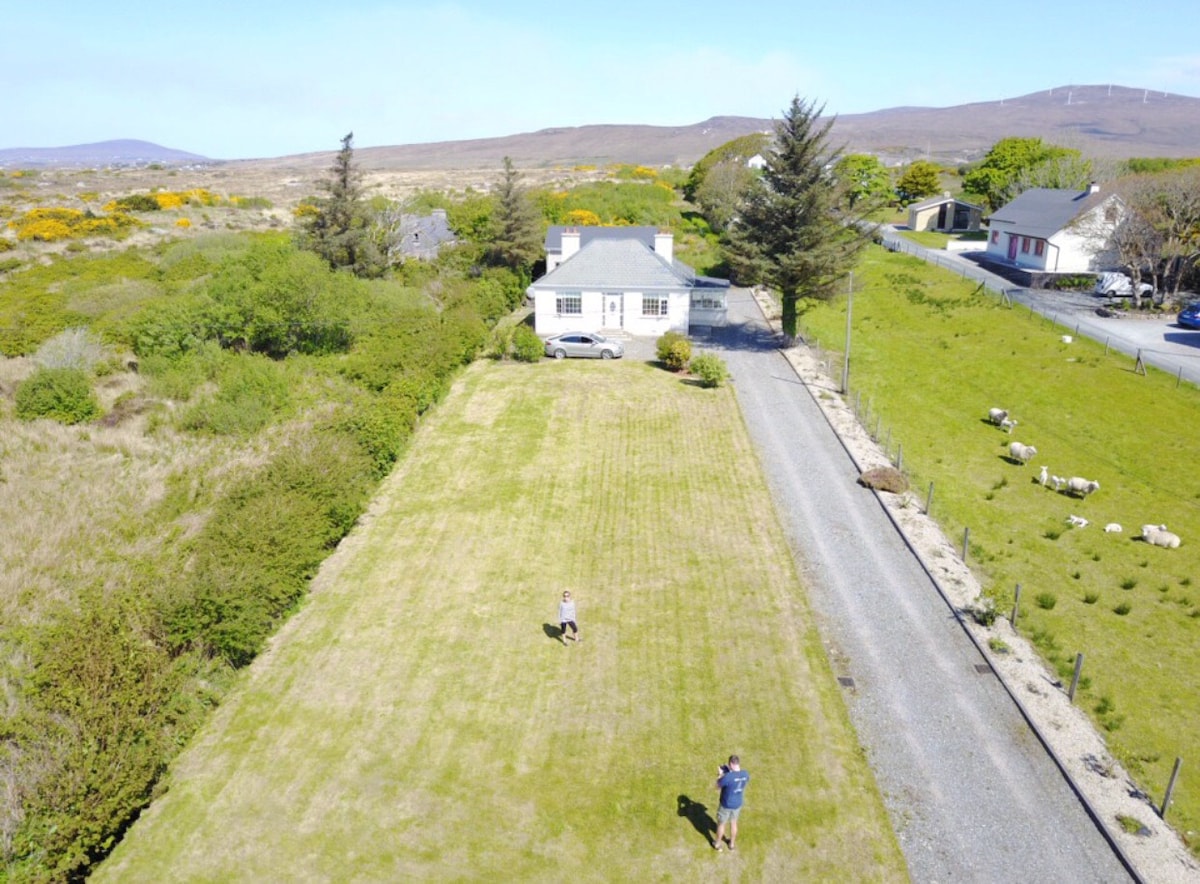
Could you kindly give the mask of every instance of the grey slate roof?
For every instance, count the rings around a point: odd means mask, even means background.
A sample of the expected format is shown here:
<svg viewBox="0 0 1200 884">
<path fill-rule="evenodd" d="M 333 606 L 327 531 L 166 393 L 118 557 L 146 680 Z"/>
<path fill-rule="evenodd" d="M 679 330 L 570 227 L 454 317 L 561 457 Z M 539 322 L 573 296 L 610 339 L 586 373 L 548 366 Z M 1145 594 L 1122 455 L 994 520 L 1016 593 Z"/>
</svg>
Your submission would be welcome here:
<svg viewBox="0 0 1200 884">
<path fill-rule="evenodd" d="M 558 225 L 548 227 L 545 240 L 545 251 L 550 252 L 562 252 L 562 235 L 565 230 L 578 230 L 580 234 L 580 244 L 581 248 L 596 240 L 603 239 L 635 239 L 653 248 L 658 227 L 650 226 L 580 226 L 574 227 Z"/>
<path fill-rule="evenodd" d="M 585 245 L 575 254 L 533 284 L 536 288 L 577 289 L 650 290 L 692 288 L 695 284 L 695 272 L 683 262 L 670 263 L 636 238 L 615 239 L 600 237 Z M 612 228 L 618 230 L 630 228 Z"/>
<path fill-rule="evenodd" d="M 932 197 L 913 204 L 908 207 L 911 210 L 915 210 L 919 211 L 946 203 L 960 204 L 973 209 L 982 209 L 978 205 L 944 194 Z"/>
<path fill-rule="evenodd" d="M 1089 211 L 1115 196 L 1110 193 L 1081 191 L 1072 189 L 1033 188 L 1023 192 L 1012 201 L 991 215 L 993 226 L 997 221 L 1010 225 L 1022 234 L 1040 238 L 1049 238 Z"/>
</svg>

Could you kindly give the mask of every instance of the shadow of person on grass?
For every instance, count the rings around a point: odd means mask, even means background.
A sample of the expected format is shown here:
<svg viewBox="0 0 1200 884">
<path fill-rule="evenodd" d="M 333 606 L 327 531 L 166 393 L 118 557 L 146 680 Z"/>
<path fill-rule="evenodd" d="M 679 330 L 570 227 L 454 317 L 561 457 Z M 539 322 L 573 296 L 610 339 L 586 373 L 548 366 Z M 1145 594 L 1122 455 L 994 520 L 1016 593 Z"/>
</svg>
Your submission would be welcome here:
<svg viewBox="0 0 1200 884">
<path fill-rule="evenodd" d="M 543 630 L 546 636 L 560 643 L 563 643 L 563 632 L 558 625 L 547 623 L 543 623 Z"/>
<path fill-rule="evenodd" d="M 679 795 L 677 799 L 677 815 L 688 819 L 697 832 L 707 840 L 711 846 L 714 842 L 716 827 L 716 822 L 709 814 L 706 805 L 693 801 L 688 795 Z"/>
</svg>

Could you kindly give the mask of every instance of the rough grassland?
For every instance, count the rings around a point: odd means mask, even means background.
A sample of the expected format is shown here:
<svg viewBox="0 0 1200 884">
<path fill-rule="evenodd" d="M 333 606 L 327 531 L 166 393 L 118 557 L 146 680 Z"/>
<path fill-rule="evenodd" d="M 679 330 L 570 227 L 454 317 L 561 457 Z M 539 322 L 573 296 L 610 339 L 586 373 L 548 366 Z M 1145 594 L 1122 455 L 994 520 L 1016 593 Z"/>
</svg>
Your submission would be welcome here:
<svg viewBox="0 0 1200 884">
<path fill-rule="evenodd" d="M 974 285 L 914 258 L 871 248 L 858 268 L 853 315 L 851 394 L 872 405 L 867 425 L 903 448 L 904 465 L 922 499 L 931 481 L 935 486 L 932 514 L 956 543 L 970 529 L 969 565 L 1006 615 L 1011 611 L 1015 584 L 1022 584 L 1020 631 L 1031 638 L 1067 685 L 1078 653 L 1086 657 L 1076 703 L 1092 716 L 1114 754 L 1130 769 L 1155 806 L 1160 805 L 1176 756 L 1185 760 L 1167 818 L 1195 850 L 1200 849 L 1200 781 L 1186 773 L 1200 761 L 1200 680 L 1200 484 L 1196 477 L 1196 428 L 1200 420 L 1200 391 L 1156 370 L 1137 374 L 1132 359 L 1085 338 L 1062 343 L 1063 328 L 974 290 Z M 844 340 L 845 298 L 806 314 L 807 334 L 825 341 Z M 1051 475 L 1099 480 L 1101 489 L 1086 499 L 1072 498 L 1035 482 L 1043 464 Z M 1183 541 L 1179 549 L 1161 549 L 1139 541 L 1140 525 L 1166 523 Z M 1014 439 L 1037 447 L 1038 455 L 1024 468 L 1007 460 L 1007 447 Z M 1010 436 L 985 421 L 992 406 L 1008 408 L 1019 423 Z M 1070 514 L 1086 517 L 1091 525 L 1073 530 L 1065 521 Z M 1107 523 L 1122 524 L 1122 533 L 1104 533 Z M 826 354 L 832 365 L 841 366 L 840 354 Z"/>
<path fill-rule="evenodd" d="M 406 460 L 384 487 L 370 514 L 323 569 L 308 604 L 290 621 L 172 771 L 169 791 L 143 815 L 95 881 L 424 880 L 904 880 L 904 866 L 868 768 L 854 737 L 730 390 L 703 390 L 642 363 L 544 363 L 538 365 L 476 364 L 421 430 Z M 730 752 L 739 752 L 752 776 L 737 855 L 716 855 L 704 834 L 716 811 L 715 767 Z M 557 639 L 556 602 L 564 587 L 576 593 L 584 642 L 565 647 Z"/>
</svg>

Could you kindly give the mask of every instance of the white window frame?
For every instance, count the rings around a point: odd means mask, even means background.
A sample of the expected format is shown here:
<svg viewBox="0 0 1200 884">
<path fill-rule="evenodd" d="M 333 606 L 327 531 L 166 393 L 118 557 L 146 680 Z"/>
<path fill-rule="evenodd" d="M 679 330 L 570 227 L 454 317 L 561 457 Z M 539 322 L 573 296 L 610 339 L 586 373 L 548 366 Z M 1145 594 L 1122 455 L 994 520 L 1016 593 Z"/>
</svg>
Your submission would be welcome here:
<svg viewBox="0 0 1200 884">
<path fill-rule="evenodd" d="M 556 295 L 556 314 L 560 316 L 582 316 L 582 292 L 563 292 Z"/>
</svg>

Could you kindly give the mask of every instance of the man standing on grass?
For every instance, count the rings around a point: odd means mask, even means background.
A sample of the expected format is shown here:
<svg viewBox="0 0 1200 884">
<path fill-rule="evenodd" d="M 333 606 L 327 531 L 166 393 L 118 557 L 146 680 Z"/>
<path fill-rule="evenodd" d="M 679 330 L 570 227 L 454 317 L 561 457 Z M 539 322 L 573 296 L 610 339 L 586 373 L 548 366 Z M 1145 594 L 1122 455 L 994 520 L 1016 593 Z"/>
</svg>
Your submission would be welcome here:
<svg viewBox="0 0 1200 884">
<path fill-rule="evenodd" d="M 739 756 L 731 754 L 727 765 L 720 765 L 716 786 L 720 791 L 720 797 L 717 818 L 717 828 L 713 846 L 719 853 L 724 849 L 723 842 L 726 823 L 730 828 L 728 846 L 730 851 L 735 850 L 738 827 L 738 816 L 743 803 L 745 789 L 750 775 L 741 769 Z"/>
<path fill-rule="evenodd" d="M 579 631 L 576 620 L 576 612 L 575 603 L 569 591 L 564 591 L 562 599 L 559 604 L 559 612 L 560 632 L 563 644 L 565 645 L 568 637 L 567 633 L 568 627 L 572 630 L 573 641 L 580 642 Z"/>
</svg>

